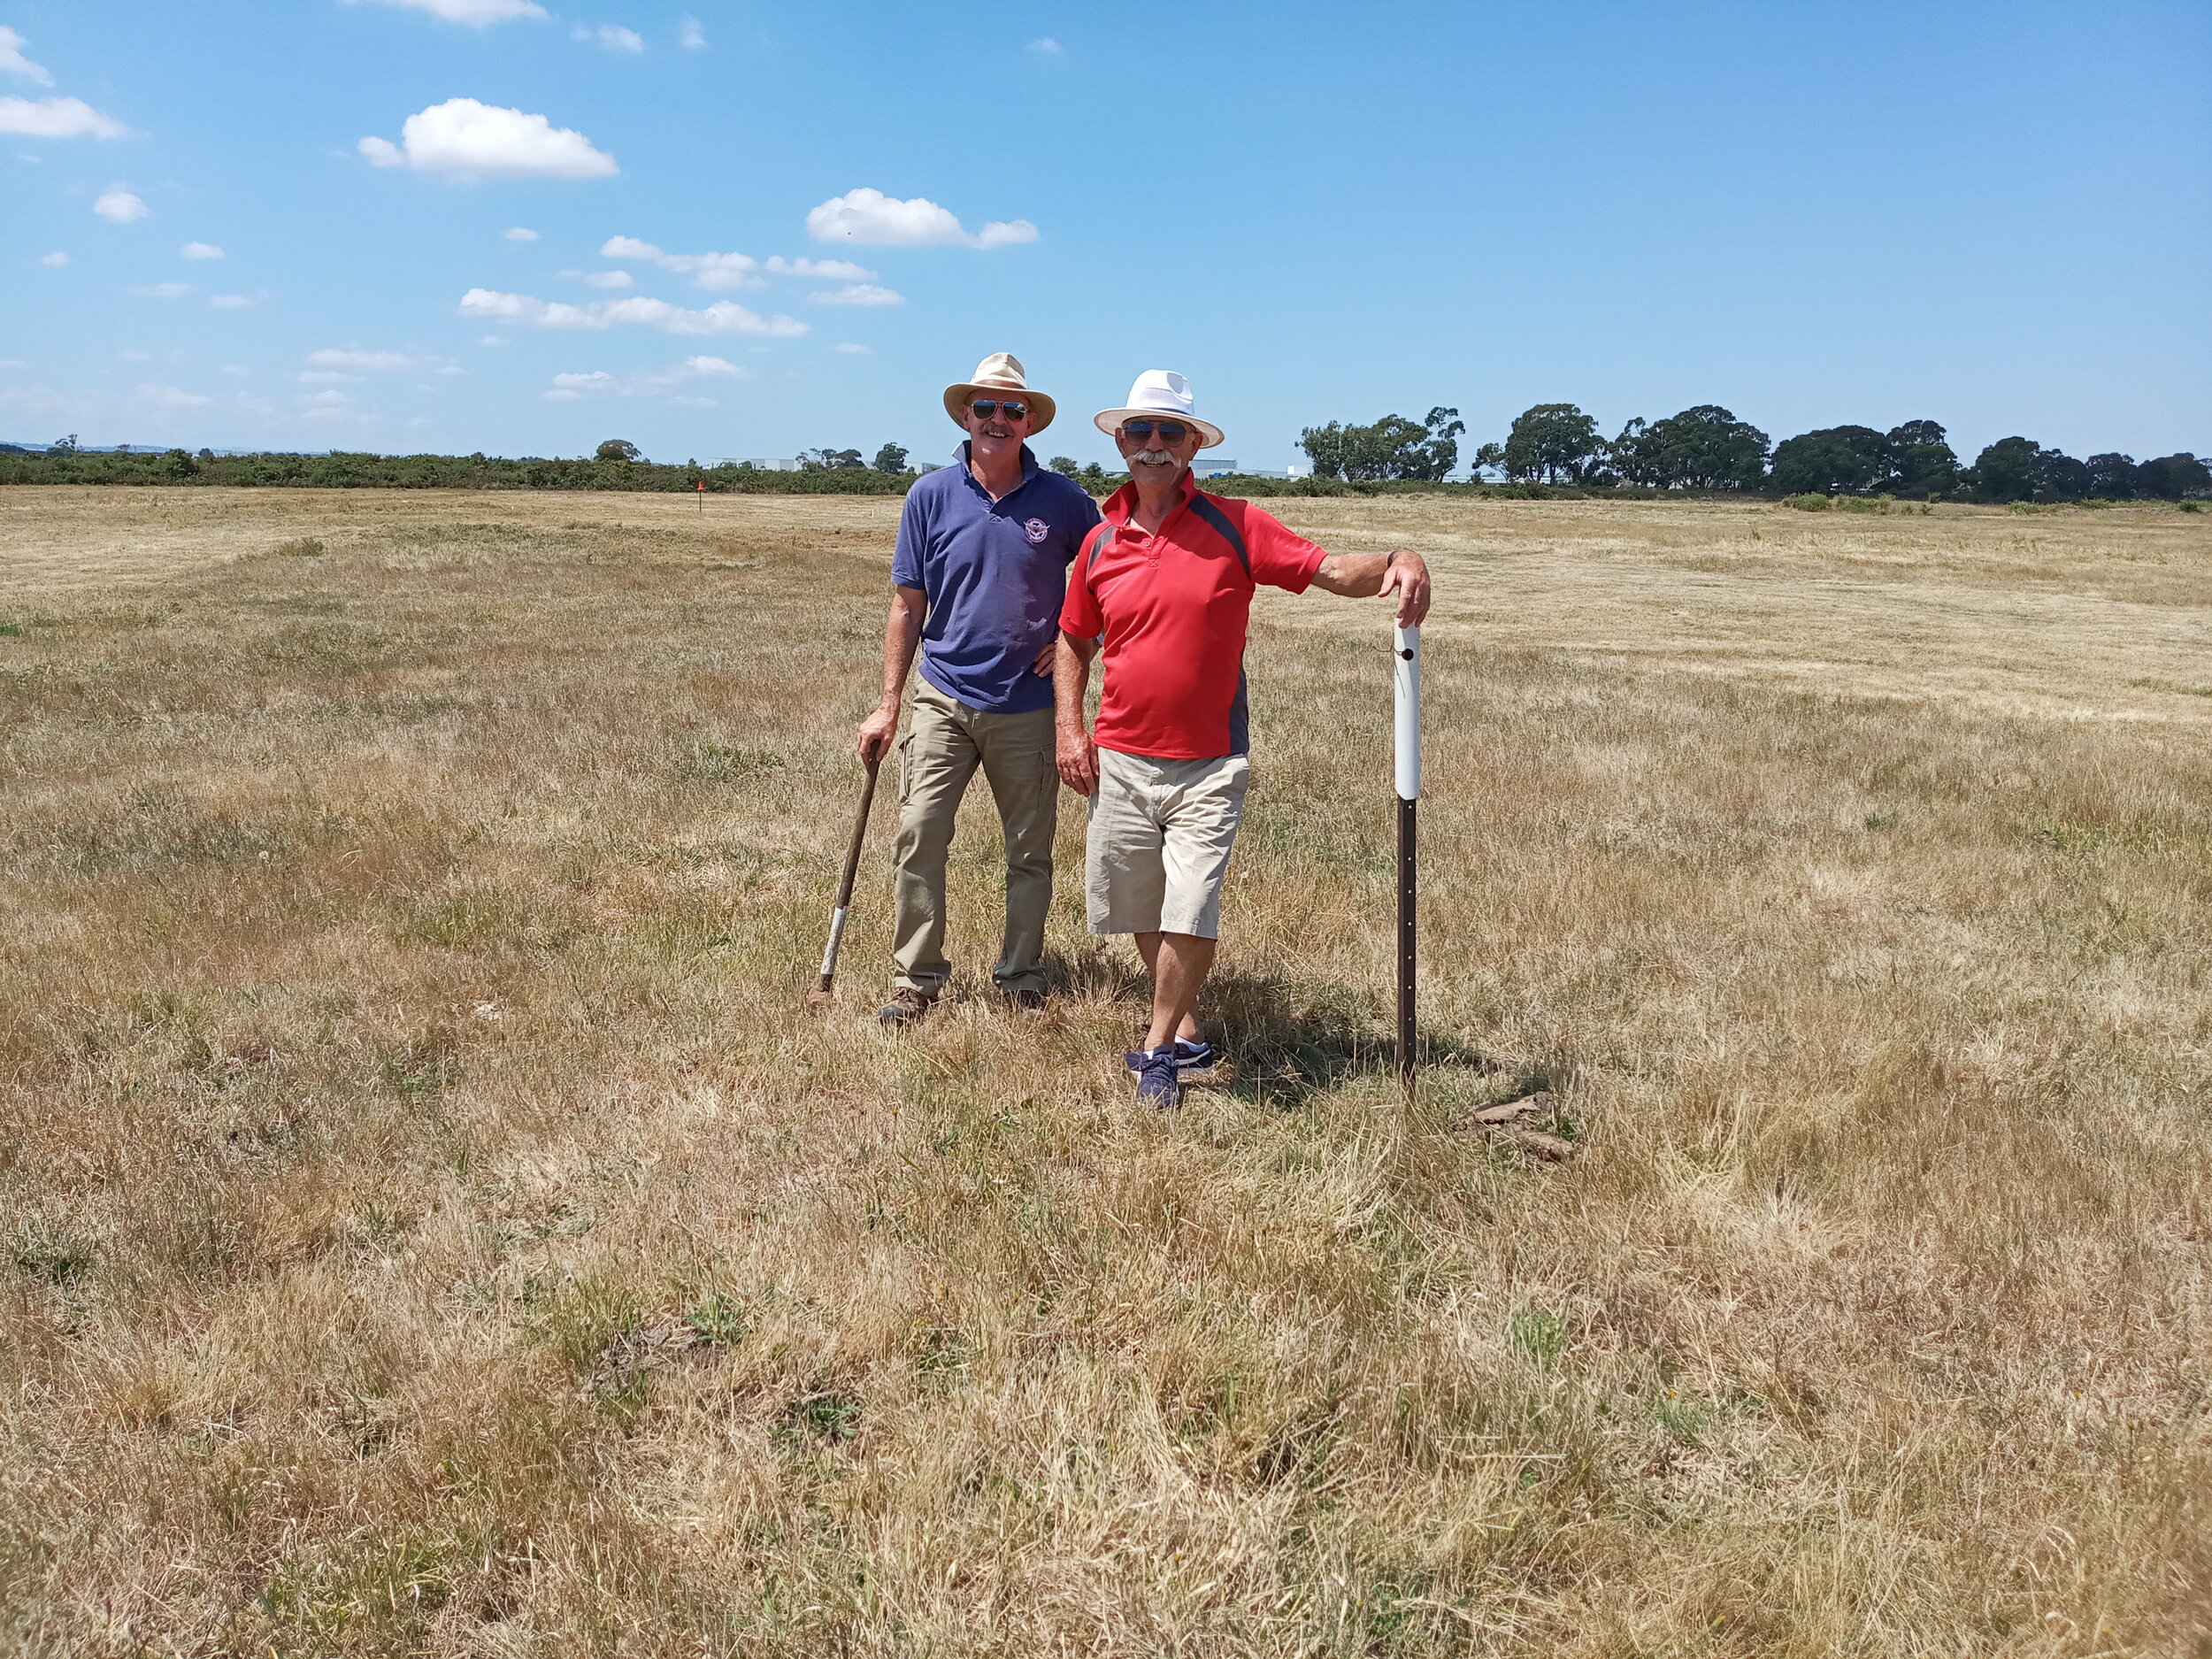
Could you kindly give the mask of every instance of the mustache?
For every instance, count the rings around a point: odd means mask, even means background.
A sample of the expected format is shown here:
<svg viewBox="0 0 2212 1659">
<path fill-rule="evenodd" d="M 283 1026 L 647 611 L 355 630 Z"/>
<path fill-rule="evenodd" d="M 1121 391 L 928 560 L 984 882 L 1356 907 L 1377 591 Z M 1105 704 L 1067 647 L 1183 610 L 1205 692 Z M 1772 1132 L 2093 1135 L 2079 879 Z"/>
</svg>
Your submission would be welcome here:
<svg viewBox="0 0 2212 1659">
<path fill-rule="evenodd" d="M 1143 464 L 1154 465 L 1181 465 L 1177 457 L 1168 451 L 1147 449 L 1137 452 L 1132 458 L 1133 464 Z"/>
</svg>

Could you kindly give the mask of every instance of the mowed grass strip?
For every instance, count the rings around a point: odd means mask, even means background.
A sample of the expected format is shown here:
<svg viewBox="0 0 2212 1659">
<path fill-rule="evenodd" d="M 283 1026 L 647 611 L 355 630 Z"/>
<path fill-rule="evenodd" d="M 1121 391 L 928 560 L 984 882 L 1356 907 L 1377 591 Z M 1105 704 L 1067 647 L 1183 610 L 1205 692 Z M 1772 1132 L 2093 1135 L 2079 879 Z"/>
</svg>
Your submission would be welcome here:
<svg viewBox="0 0 2212 1659">
<path fill-rule="evenodd" d="M 233 495 L 234 556 L 162 580 L 62 585 L 12 599 L 0 647 L 0 1640 L 38 1654 L 2186 1654 L 2212 1634 L 2206 1107 L 2212 1102 L 2212 770 L 2187 696 L 2075 718 L 1775 683 L 1586 647 L 1571 584 L 1550 594 L 1558 640 L 1500 643 L 1479 617 L 1486 574 L 1529 582 L 1530 518 L 1340 525 L 1339 541 L 1429 537 L 1448 603 L 1430 645 L 1424 929 L 1430 1071 L 1409 1109 L 1387 1075 L 1392 877 L 1381 613 L 1317 597 L 1265 604 L 1253 645 L 1256 780 L 1206 1018 L 1236 1068 L 1171 1117 L 1134 1111 L 1119 1058 L 1146 1007 L 1128 950 L 1079 931 L 1080 803 L 1064 802 L 1052 1010 L 1009 1015 L 986 995 L 1000 866 L 980 787 L 954 861 L 958 994 L 909 1038 L 869 1024 L 886 968 L 888 812 L 879 814 L 832 1018 L 802 1014 L 859 778 L 849 732 L 871 695 L 888 551 L 879 503 L 780 503 L 699 522 L 575 499 L 272 509 Z M 2112 517 L 2038 580 L 2187 596 L 2167 525 Z M 1657 506 L 1637 532 L 1695 580 L 1775 521 Z M 1472 1111 L 1544 1087 L 1579 1156 L 1544 1165 L 1471 1126 Z M 1955 580 L 1994 516 L 1883 578 L 2013 603 L 2017 586 Z M 1835 547 L 1757 572 L 1815 641 Z M 2085 704 L 2125 672 L 2081 668 L 2052 634 L 2049 700 Z M 1940 538 L 1942 518 L 1847 532 Z M 99 502 L 56 534 L 97 541 Z"/>
</svg>

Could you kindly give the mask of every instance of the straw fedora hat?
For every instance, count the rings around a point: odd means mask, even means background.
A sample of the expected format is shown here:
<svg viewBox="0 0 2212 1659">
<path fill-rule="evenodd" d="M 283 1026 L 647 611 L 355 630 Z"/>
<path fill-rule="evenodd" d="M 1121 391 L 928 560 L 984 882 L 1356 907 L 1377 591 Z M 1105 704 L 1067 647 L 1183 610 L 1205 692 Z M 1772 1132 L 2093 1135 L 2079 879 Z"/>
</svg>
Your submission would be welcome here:
<svg viewBox="0 0 2212 1659">
<path fill-rule="evenodd" d="M 967 405 L 978 396 L 1010 395 L 1027 403 L 1032 410 L 1031 434 L 1035 434 L 1051 424 L 1057 408 L 1052 397 L 1025 387 L 1023 364 L 1009 352 L 990 353 L 979 365 L 972 380 L 946 387 L 943 405 L 955 423 L 965 429 Z"/>
<path fill-rule="evenodd" d="M 1125 420 L 1133 418 L 1165 418 L 1179 420 L 1195 428 L 1204 440 L 1200 448 L 1217 447 L 1225 440 L 1221 428 L 1193 415 L 1193 396 L 1187 378 L 1177 371 L 1148 370 L 1140 374 L 1131 389 L 1126 406 L 1098 412 L 1094 424 L 1110 437 Z"/>
</svg>

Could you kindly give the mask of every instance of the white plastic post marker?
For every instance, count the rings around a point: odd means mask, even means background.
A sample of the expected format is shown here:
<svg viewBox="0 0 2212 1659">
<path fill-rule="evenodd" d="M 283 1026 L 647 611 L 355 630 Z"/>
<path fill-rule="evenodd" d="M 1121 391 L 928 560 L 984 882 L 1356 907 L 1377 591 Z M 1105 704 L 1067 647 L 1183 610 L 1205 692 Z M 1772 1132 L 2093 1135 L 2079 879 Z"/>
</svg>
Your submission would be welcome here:
<svg viewBox="0 0 2212 1659">
<path fill-rule="evenodd" d="M 1417 878 L 1417 805 L 1421 787 L 1421 744 L 1419 626 L 1396 627 L 1394 634 L 1394 773 L 1398 827 L 1397 999 L 1398 1025 L 1396 1065 L 1401 1085 L 1410 1095 L 1416 1077 L 1416 995 L 1417 944 L 1416 910 Z"/>
</svg>

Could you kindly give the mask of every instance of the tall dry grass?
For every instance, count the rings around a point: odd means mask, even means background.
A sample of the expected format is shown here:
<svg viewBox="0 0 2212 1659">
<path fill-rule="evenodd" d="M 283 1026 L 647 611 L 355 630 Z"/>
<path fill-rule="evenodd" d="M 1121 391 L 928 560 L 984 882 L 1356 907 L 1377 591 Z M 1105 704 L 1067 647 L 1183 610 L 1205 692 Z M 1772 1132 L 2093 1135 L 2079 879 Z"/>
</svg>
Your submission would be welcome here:
<svg viewBox="0 0 2212 1659">
<path fill-rule="evenodd" d="M 1316 596 L 1267 604 L 1255 638 L 1256 787 L 1206 1019 L 1240 1069 L 1169 1118 L 1135 1112 L 1118 1057 L 1145 1008 L 1125 949 L 1086 939 L 1065 876 L 1050 1011 L 1010 1016 L 975 988 L 904 1039 L 867 1023 L 887 949 L 881 823 L 833 1019 L 801 1015 L 857 773 L 846 745 L 870 688 L 893 503 L 643 502 L 19 491 L 0 517 L 0 869 L 8 918 L 0 960 L 0 1643 L 29 1655 L 2200 1655 L 2212 1650 L 2208 1345 L 2212 537 L 2174 513 L 1819 521 L 1768 509 L 1281 503 L 1333 545 L 1425 544 L 1447 595 L 1431 637 L 1425 931 L 1432 1068 L 1409 1110 L 1383 1069 L 1390 891 L 1379 612 Z M 1470 1110 L 1546 1085 L 1584 1153 L 1554 1168 L 1464 1129 Z M 990 815 L 979 804 L 955 853 L 957 952 L 974 973 L 995 937 Z"/>
</svg>

